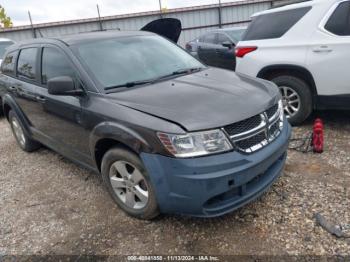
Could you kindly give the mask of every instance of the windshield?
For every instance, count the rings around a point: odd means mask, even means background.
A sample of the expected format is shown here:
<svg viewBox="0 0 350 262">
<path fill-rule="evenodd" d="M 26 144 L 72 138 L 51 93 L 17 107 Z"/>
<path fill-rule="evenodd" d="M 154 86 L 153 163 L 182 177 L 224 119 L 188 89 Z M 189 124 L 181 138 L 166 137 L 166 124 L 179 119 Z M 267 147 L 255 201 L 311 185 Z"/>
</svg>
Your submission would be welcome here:
<svg viewBox="0 0 350 262">
<path fill-rule="evenodd" d="M 13 44 L 13 42 L 11 41 L 0 41 L 0 58 L 1 60 L 6 50 L 6 48 Z"/>
<path fill-rule="evenodd" d="M 205 66 L 186 52 L 171 42 L 159 36 L 152 35 L 150 36 L 142 36 L 120 37 L 112 39 L 102 40 L 96 42 L 79 44 L 76 49 L 81 60 L 85 64 L 101 85 L 105 88 L 117 86 L 121 86 L 127 83 L 151 80 L 163 77 L 169 75 L 179 70 L 195 68 L 205 68 Z"/>
<path fill-rule="evenodd" d="M 245 31 L 247 30 L 245 29 L 239 29 L 241 30 L 237 30 L 225 31 L 232 39 L 237 41 L 237 42 L 241 40 Z"/>
</svg>

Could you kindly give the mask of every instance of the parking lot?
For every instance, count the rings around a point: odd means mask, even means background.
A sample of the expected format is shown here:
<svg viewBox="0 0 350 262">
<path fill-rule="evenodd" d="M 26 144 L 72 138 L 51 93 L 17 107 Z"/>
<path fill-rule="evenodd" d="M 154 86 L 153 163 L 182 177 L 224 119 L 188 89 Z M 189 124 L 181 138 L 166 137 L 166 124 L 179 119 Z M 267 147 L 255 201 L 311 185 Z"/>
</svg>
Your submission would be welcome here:
<svg viewBox="0 0 350 262">
<path fill-rule="evenodd" d="M 162 216 L 153 221 L 142 221 L 128 217 L 114 205 L 97 176 L 79 167 L 48 149 L 43 149 L 31 154 L 24 153 L 16 144 L 6 119 L 0 118 L 0 168 L 0 254 L 71 254 L 126 255 L 165 254 L 260 255 L 334 255 L 350 255 L 350 238 L 333 236 L 317 224 L 314 216 L 318 212 L 331 223 L 340 226 L 344 233 L 350 233 L 350 198 L 349 194 L 350 176 L 350 125 L 349 120 L 350 112 L 328 112 L 317 113 L 325 120 L 325 152 L 320 155 L 290 151 L 285 173 L 267 194 L 257 201 L 237 211 L 223 217 L 212 219 L 202 219 L 173 216 Z M 312 121 L 308 121 L 304 126 L 294 129 L 294 136 L 302 136 L 311 130 Z"/>
</svg>

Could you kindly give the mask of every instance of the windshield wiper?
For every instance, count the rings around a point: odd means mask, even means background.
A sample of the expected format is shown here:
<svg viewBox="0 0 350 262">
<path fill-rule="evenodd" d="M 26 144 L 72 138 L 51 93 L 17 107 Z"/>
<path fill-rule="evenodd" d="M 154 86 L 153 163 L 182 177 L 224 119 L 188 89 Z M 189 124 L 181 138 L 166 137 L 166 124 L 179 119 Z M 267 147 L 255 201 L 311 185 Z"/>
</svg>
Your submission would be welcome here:
<svg viewBox="0 0 350 262">
<path fill-rule="evenodd" d="M 180 69 L 173 72 L 169 74 L 161 76 L 162 77 L 157 78 L 157 80 L 161 80 L 165 78 L 168 78 L 173 76 L 182 75 L 188 74 L 203 70 L 204 69 L 206 68 L 202 67 L 197 67 L 195 68 L 190 68 Z"/>
<path fill-rule="evenodd" d="M 180 69 L 176 71 L 172 72 L 171 76 L 172 75 L 178 75 L 190 73 L 196 72 L 201 70 L 205 68 L 201 67 L 193 67 L 195 68 L 190 68 Z"/>
<path fill-rule="evenodd" d="M 104 90 L 109 90 L 117 88 L 126 87 L 128 88 L 133 87 L 138 85 L 142 85 L 147 84 L 152 82 L 154 80 L 145 80 L 141 81 L 135 81 L 129 82 L 122 84 L 114 86 L 106 87 L 105 86 Z"/>
<path fill-rule="evenodd" d="M 109 90 L 124 87 L 130 88 L 138 85 L 142 85 L 151 83 L 156 81 L 159 80 L 173 76 L 187 74 L 199 71 L 205 68 L 201 67 L 195 67 L 197 68 L 192 68 L 180 69 L 171 73 L 172 74 L 168 74 L 155 79 L 148 80 L 136 81 L 129 82 L 115 86 L 105 87 L 104 90 Z"/>
</svg>

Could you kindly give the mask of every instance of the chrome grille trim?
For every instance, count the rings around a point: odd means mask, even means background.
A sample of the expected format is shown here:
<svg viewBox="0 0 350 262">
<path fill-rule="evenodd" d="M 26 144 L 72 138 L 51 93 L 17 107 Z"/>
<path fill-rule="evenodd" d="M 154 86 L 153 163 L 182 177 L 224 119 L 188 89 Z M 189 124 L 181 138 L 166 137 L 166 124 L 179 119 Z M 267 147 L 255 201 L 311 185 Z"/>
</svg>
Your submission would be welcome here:
<svg viewBox="0 0 350 262">
<path fill-rule="evenodd" d="M 225 126 L 222 130 L 230 139 L 235 149 L 244 153 L 252 153 L 261 149 L 276 139 L 280 134 L 283 127 L 283 108 L 279 108 L 278 105 L 276 112 L 269 118 L 267 111 L 259 114 L 261 120 L 260 124 L 256 127 L 241 133 L 230 136 L 227 131 L 226 133 Z M 271 116 L 271 109 L 277 106 L 275 105 L 268 109 Z M 254 143 L 257 142 L 257 144 L 250 145 L 250 143 Z M 243 144 L 244 148 L 241 148 Z M 264 136 L 262 134 L 263 132 Z"/>
</svg>

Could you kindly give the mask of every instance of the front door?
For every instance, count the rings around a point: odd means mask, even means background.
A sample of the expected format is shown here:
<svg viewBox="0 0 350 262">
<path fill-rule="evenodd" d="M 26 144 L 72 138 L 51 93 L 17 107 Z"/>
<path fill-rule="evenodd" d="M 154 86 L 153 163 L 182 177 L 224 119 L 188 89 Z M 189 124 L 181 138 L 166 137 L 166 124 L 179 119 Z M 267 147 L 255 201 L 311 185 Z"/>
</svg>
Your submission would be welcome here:
<svg viewBox="0 0 350 262">
<path fill-rule="evenodd" d="M 235 70 L 235 60 L 236 62 L 235 56 L 234 45 L 232 41 L 224 34 L 219 32 L 218 37 L 218 45 L 216 50 L 217 52 L 217 63 L 219 67 L 231 70 Z M 232 43 L 231 47 L 226 47 L 222 45 L 225 43 Z"/>
<path fill-rule="evenodd" d="M 76 71 L 65 53 L 57 47 L 48 45 L 40 48 L 39 68 L 40 68 L 39 84 L 34 87 L 35 102 L 32 111 L 28 116 L 32 124 L 46 144 L 63 153 L 82 162 L 90 164 L 89 147 L 88 142 L 88 135 L 81 122 L 82 110 L 81 105 L 86 97 L 65 96 L 49 95 L 47 87 L 47 82 L 54 77 L 63 76 L 68 76 L 74 79 L 78 85 L 79 83 Z"/>
</svg>

